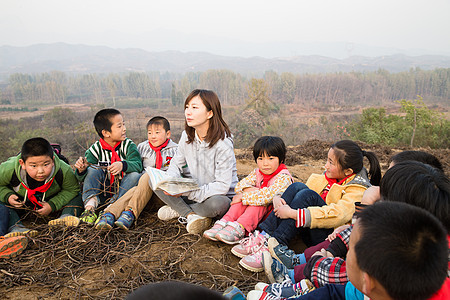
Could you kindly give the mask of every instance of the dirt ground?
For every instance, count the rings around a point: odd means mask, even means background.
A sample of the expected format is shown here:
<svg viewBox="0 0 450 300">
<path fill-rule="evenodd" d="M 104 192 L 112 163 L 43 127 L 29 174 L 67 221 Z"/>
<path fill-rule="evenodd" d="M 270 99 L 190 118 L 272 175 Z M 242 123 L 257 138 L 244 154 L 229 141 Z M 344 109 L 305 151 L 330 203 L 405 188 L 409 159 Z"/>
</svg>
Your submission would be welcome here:
<svg viewBox="0 0 450 300">
<path fill-rule="evenodd" d="M 258 281 L 267 281 L 264 273 L 252 273 L 239 266 L 239 259 L 230 252 L 231 246 L 222 243 L 209 241 L 199 236 L 187 234 L 183 225 L 174 220 L 166 222 L 160 221 L 155 214 L 162 204 L 158 201 L 151 201 L 144 211 L 134 227 L 129 231 L 114 229 L 107 232 L 94 231 L 91 227 L 84 225 L 74 228 L 59 228 L 49 229 L 44 220 L 31 216 L 27 219 L 39 230 L 40 235 L 30 239 L 29 245 L 22 255 L 13 259 L 0 261 L 0 293 L 4 299 L 122 299 L 131 291 L 148 283 L 167 280 L 179 280 L 202 285 L 215 290 L 222 291 L 234 284 L 247 293 Z M 289 147 L 286 163 L 295 180 L 305 182 L 311 173 L 321 173 L 330 143 L 314 140 L 298 146 Z M 250 149 L 236 149 L 238 174 L 241 179 L 256 167 Z M 380 159 L 383 170 L 387 170 L 387 162 L 390 156 L 403 149 L 392 149 L 376 145 L 371 146 L 360 144 L 365 151 L 374 151 Z M 450 149 L 433 150 L 423 149 L 437 156 L 443 164 L 448 175 L 450 170 Z M 295 247 L 298 252 L 303 248 L 302 243 L 296 243 Z"/>
</svg>

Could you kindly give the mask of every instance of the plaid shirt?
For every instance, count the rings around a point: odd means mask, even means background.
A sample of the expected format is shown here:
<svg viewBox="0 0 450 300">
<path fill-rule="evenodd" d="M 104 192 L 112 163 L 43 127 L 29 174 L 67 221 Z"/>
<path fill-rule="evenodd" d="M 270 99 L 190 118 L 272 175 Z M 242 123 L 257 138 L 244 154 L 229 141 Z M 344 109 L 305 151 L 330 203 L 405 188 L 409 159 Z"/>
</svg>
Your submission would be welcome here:
<svg viewBox="0 0 450 300">
<path fill-rule="evenodd" d="M 327 284 L 345 284 L 349 281 L 347 276 L 346 269 L 346 263 L 344 259 L 336 257 L 324 257 L 317 255 L 311 258 L 304 270 L 305 276 L 313 283 L 315 287 L 321 287 Z M 312 269 L 307 267 L 312 265 Z"/>
</svg>

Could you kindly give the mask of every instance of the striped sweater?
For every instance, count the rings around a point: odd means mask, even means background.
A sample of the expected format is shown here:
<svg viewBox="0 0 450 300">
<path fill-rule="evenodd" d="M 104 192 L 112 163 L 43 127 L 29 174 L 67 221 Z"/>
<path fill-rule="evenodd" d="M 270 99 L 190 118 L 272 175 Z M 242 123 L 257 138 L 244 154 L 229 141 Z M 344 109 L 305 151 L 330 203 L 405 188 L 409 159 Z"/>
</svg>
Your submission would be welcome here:
<svg viewBox="0 0 450 300">
<path fill-rule="evenodd" d="M 123 164 L 123 172 L 126 173 L 137 172 L 141 172 L 143 168 L 142 165 L 142 161 L 136 145 L 132 140 L 127 138 L 115 149 L 120 158 Z M 96 141 L 85 153 L 85 157 L 90 164 L 96 165 L 102 162 L 109 163 L 111 162 L 112 153 L 110 150 L 106 150 L 102 148 L 99 141 Z M 76 174 L 79 180 L 83 180 L 87 172 L 82 172 L 84 173 L 79 175 L 77 171 Z"/>
</svg>

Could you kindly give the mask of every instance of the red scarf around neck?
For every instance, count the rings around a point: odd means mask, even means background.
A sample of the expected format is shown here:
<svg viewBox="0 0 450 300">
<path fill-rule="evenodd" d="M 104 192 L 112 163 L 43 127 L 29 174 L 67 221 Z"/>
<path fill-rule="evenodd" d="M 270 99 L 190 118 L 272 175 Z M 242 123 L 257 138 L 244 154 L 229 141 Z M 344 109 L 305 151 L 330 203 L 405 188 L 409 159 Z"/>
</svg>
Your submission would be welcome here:
<svg viewBox="0 0 450 300">
<path fill-rule="evenodd" d="M 22 181 L 21 184 L 27 191 L 27 194 L 28 198 L 34 205 L 34 209 L 35 211 L 37 206 L 42 207 L 44 206 L 42 204 L 38 202 L 37 198 L 35 196 L 36 192 L 44 193 L 49 189 L 53 182 L 54 178 L 54 176 L 52 179 L 43 185 L 37 188 L 33 189 L 28 188 Z"/>
<path fill-rule="evenodd" d="M 113 147 L 111 146 L 105 141 L 101 138 L 100 139 L 100 144 L 102 148 L 102 149 L 106 150 L 111 151 L 112 154 L 111 159 L 111 164 L 118 161 L 122 161 L 121 160 L 118 154 L 115 149 L 121 144 L 121 141 L 117 142 Z M 114 181 L 114 175 L 111 174 L 110 177 L 110 185 L 112 188 Z"/>
<path fill-rule="evenodd" d="M 163 161 L 162 163 L 162 160 L 161 149 L 167 146 L 169 142 L 169 139 L 167 139 L 164 143 L 157 147 L 154 147 L 149 140 L 149 145 L 151 148 L 151 149 L 155 151 L 156 155 L 156 167 L 157 169 L 161 169 Z"/>
<path fill-rule="evenodd" d="M 327 185 L 320 195 L 324 201 L 326 201 L 326 197 L 333 184 L 343 185 L 341 184 L 347 180 L 347 179 L 353 175 L 355 174 L 353 173 L 349 175 L 345 177 L 345 178 L 338 182 L 337 179 L 332 178 L 328 178 L 326 174 L 324 174 L 326 179 L 328 183 Z"/>
<path fill-rule="evenodd" d="M 287 169 L 285 165 L 286 164 L 280 164 L 278 168 L 271 174 L 267 175 L 261 172 L 262 171 L 258 169 L 258 170 L 263 177 L 263 181 L 260 188 L 263 188 L 268 186 L 268 181 L 269 183 L 270 179 L 277 175 L 278 173 L 285 169 Z"/>
</svg>

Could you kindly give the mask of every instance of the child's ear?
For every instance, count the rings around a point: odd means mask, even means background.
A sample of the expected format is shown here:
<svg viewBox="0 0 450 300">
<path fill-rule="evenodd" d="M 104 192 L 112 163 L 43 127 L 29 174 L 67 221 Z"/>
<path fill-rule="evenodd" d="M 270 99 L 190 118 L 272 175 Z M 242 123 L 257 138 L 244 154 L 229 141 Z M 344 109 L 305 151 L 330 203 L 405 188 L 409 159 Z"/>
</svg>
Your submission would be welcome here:
<svg viewBox="0 0 450 300">
<path fill-rule="evenodd" d="M 375 279 L 365 272 L 362 272 L 361 275 L 363 276 L 362 285 L 362 291 L 365 295 L 369 296 L 372 292 L 374 288 L 376 283 Z"/>
<path fill-rule="evenodd" d="M 171 135 L 171 131 L 169 129 L 168 131 L 167 129 L 166 134 L 167 139 L 170 139 Z"/>
<path fill-rule="evenodd" d="M 110 137 L 111 132 L 110 134 L 110 132 L 106 130 L 102 130 L 102 133 L 103 137 Z"/>
<path fill-rule="evenodd" d="M 23 159 L 19 159 L 19 162 L 22 168 L 25 168 L 25 161 L 24 163 Z"/>
<path fill-rule="evenodd" d="M 353 170 L 354 169 L 348 168 L 344 170 L 344 174 L 347 176 L 348 176 L 354 173 Z"/>
</svg>

